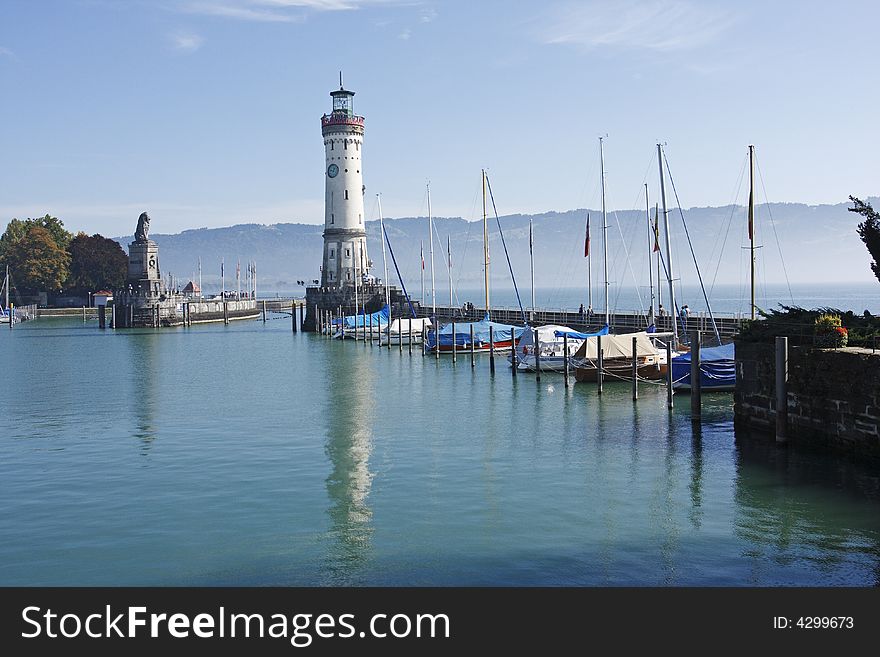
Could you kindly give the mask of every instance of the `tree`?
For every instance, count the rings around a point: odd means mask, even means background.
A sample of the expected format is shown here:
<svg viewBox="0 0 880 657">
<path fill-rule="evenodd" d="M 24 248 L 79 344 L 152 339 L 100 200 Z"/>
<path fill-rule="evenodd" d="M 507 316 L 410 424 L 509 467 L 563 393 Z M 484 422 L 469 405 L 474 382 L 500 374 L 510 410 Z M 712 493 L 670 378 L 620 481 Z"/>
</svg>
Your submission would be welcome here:
<svg viewBox="0 0 880 657">
<path fill-rule="evenodd" d="M 81 231 L 71 241 L 68 251 L 71 257 L 70 266 L 70 275 L 65 284 L 66 289 L 73 290 L 81 294 L 106 289 L 112 291 L 123 287 L 127 276 L 128 258 L 120 245 L 115 241 L 96 234 L 91 237 Z"/>
<path fill-rule="evenodd" d="M 45 290 L 53 292 L 59 290 L 69 274 L 68 268 L 70 257 L 66 251 L 58 246 L 48 229 L 34 224 L 23 237 L 7 248 L 4 260 L 11 270 L 19 288 L 30 294 Z"/>
<path fill-rule="evenodd" d="M 850 196 L 850 200 L 854 203 L 854 208 L 848 208 L 849 211 L 855 212 L 863 216 L 865 220 L 857 226 L 857 231 L 860 237 L 866 246 L 873 260 L 871 263 L 871 268 L 875 276 L 880 282 L 880 214 L 872 208 L 871 204 L 862 201 L 856 197 Z"/>
<path fill-rule="evenodd" d="M 25 237 L 31 227 L 38 226 L 47 230 L 58 247 L 62 249 L 67 249 L 72 239 L 72 234 L 65 229 L 62 221 L 48 214 L 43 217 L 32 219 L 20 220 L 13 217 L 0 239 L 0 262 L 5 261 L 5 254 L 10 246 Z"/>
</svg>

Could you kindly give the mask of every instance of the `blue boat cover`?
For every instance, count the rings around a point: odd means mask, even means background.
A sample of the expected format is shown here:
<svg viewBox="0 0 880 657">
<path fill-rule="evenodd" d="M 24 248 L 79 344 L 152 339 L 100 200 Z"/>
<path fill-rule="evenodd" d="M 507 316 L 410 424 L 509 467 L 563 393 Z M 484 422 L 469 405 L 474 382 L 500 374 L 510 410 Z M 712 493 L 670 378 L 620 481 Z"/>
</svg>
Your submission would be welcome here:
<svg viewBox="0 0 880 657">
<path fill-rule="evenodd" d="M 573 331 L 555 331 L 554 335 L 561 338 L 567 335 L 569 339 L 585 339 L 589 337 L 595 337 L 601 335 L 609 335 L 609 329 L 607 325 L 604 325 L 603 328 L 596 332 L 590 333 L 584 333 Z"/>
<path fill-rule="evenodd" d="M 708 390 L 721 387 L 731 387 L 735 385 L 736 379 L 734 343 L 715 347 L 700 348 L 700 369 L 701 373 L 700 382 L 701 389 Z M 674 382 L 690 386 L 691 353 L 686 353 L 672 359 L 672 374 Z"/>
<path fill-rule="evenodd" d="M 382 309 L 370 314 L 363 314 L 363 312 L 356 315 L 346 316 L 341 319 L 338 318 L 333 320 L 333 324 L 337 326 L 344 324 L 345 328 L 369 327 L 371 322 L 370 318 L 372 317 L 372 325 L 377 327 L 382 326 L 387 326 L 389 322 L 389 317 L 390 313 L 387 303 Z"/>
<path fill-rule="evenodd" d="M 475 345 L 489 343 L 489 328 L 493 328 L 493 340 L 497 342 L 509 340 L 512 328 L 517 341 L 522 335 L 525 328 L 490 321 L 488 314 L 483 320 L 476 322 L 455 323 L 455 335 L 453 339 L 453 326 L 451 322 L 446 324 L 439 329 L 440 346 L 451 346 L 454 338 L 456 346 L 465 346 L 470 344 L 470 327 L 473 326 Z M 436 347 L 436 331 L 430 331 L 428 335 L 428 348 Z"/>
</svg>

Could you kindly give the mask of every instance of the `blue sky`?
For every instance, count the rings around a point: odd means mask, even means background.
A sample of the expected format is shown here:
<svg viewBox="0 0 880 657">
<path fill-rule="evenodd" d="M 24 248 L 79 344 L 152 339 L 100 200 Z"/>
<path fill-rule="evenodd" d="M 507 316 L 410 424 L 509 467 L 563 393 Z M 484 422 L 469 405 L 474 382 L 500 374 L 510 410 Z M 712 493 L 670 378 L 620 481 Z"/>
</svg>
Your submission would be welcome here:
<svg viewBox="0 0 880 657">
<path fill-rule="evenodd" d="M 364 164 L 368 218 L 376 218 L 375 193 L 381 192 L 385 216 L 425 215 L 425 182 L 430 179 L 434 214 L 478 218 L 480 168 L 488 168 L 500 214 L 599 207 L 598 137 L 605 134 L 608 208 L 643 207 L 643 182 L 657 195 L 655 143 L 662 140 L 684 207 L 745 202 L 745 188 L 738 185 L 749 142 L 755 144 L 768 200 L 829 204 L 880 193 L 876 161 L 880 140 L 876 119 L 878 48 L 869 37 L 880 15 L 874 2 L 725 2 L 670 0 L 605 2 L 451 2 L 376 0 L 4 0 L 0 5 L 0 145 L 0 225 L 15 217 L 56 214 L 72 229 L 120 236 L 132 232 L 140 211 L 149 210 L 156 233 L 239 223 L 322 222 L 324 171 L 320 121 L 343 69 L 346 87 L 356 91 L 355 110 L 366 117 Z"/>
</svg>

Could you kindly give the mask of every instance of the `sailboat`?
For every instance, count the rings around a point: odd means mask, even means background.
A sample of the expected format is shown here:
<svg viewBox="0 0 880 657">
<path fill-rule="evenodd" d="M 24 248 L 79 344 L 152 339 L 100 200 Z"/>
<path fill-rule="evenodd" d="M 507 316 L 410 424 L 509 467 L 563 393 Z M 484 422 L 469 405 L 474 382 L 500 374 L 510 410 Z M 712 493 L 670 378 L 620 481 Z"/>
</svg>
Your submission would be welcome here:
<svg viewBox="0 0 880 657">
<path fill-rule="evenodd" d="M 0 323 L 9 324 L 12 319 L 12 313 L 10 309 L 9 296 L 9 268 L 7 264 L 2 291 L 4 295 L 4 304 L 2 308 L 0 308 Z"/>
<path fill-rule="evenodd" d="M 735 349 L 733 343 L 714 347 L 700 349 L 700 391 L 734 391 L 736 382 Z M 750 259 L 750 312 L 752 320 L 756 319 L 755 282 L 755 238 L 754 223 L 755 209 L 754 205 L 755 191 L 755 160 L 754 145 L 749 145 L 749 188 L 748 211 L 748 228 Z M 688 353 L 672 360 L 673 389 L 691 390 L 691 359 Z"/>
<path fill-rule="evenodd" d="M 483 221 L 484 289 L 485 313 L 484 319 L 474 322 L 451 322 L 429 333 L 427 348 L 442 353 L 451 353 L 455 351 L 464 351 L 487 352 L 493 349 L 497 351 L 513 350 L 525 331 L 525 328 L 491 321 L 490 316 L 489 267 L 489 251 L 486 194 L 487 179 L 485 170 L 481 170 Z"/>
</svg>

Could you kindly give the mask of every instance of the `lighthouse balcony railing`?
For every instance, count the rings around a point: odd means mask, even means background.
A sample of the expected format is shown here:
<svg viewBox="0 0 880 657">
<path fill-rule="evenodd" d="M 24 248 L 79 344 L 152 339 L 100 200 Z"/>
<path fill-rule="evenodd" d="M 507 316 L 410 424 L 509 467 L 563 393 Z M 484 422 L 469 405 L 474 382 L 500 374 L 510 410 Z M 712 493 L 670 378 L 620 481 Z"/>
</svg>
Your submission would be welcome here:
<svg viewBox="0 0 880 657">
<path fill-rule="evenodd" d="M 364 117 L 355 115 L 335 114 L 323 115 L 321 119 L 322 126 L 337 125 L 353 125 L 363 127 L 364 123 Z"/>
</svg>

